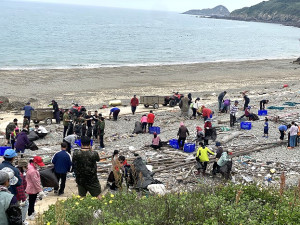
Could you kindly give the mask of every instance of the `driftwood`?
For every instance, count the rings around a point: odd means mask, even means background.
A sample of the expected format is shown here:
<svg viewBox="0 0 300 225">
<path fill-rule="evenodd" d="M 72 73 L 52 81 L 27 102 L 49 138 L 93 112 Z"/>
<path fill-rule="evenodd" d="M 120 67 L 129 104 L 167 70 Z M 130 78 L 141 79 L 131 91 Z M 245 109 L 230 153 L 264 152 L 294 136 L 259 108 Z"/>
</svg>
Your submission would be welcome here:
<svg viewBox="0 0 300 225">
<path fill-rule="evenodd" d="M 226 143 L 243 134 L 243 133 L 239 131 L 235 131 L 237 132 L 234 132 L 231 134 L 224 137 L 220 140 L 222 144 Z"/>
</svg>

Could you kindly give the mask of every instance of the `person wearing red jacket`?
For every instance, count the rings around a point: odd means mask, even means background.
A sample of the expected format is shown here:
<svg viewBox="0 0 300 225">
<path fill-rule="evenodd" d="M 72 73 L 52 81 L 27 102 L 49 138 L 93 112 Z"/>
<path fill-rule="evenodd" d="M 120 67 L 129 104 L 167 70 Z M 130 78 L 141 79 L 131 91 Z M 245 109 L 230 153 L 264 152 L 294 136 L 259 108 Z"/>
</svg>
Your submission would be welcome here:
<svg viewBox="0 0 300 225">
<path fill-rule="evenodd" d="M 132 113 L 134 116 L 137 107 L 139 104 L 139 102 L 138 97 L 137 99 L 135 94 L 134 96 L 131 100 L 130 104 L 131 106 Z"/>
<path fill-rule="evenodd" d="M 204 106 L 202 106 L 202 116 L 204 119 L 205 122 L 209 117 L 210 119 L 210 117 L 212 114 L 212 110 L 208 108 L 207 108 Z"/>
<path fill-rule="evenodd" d="M 150 129 L 153 125 L 155 117 L 155 115 L 154 115 L 152 110 L 150 110 L 150 112 L 147 116 L 148 129 L 150 132 Z"/>
</svg>

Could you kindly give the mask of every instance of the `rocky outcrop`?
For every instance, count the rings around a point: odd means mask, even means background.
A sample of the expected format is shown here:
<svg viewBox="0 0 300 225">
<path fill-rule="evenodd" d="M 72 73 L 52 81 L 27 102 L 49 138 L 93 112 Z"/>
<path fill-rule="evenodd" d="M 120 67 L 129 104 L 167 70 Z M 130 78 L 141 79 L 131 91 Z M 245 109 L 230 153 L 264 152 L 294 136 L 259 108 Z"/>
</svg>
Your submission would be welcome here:
<svg viewBox="0 0 300 225">
<path fill-rule="evenodd" d="M 210 9 L 201 9 L 203 10 L 198 9 L 190 10 L 189 11 L 182 13 L 185 14 L 195 15 L 202 16 L 215 16 L 222 17 L 229 16 L 230 14 L 229 10 L 225 7 L 221 5 L 220 5 Z"/>
<path fill-rule="evenodd" d="M 300 0 L 271 0 L 269 1 L 265 1 L 251 7 L 247 7 L 233 11 L 228 19 L 248 21 L 266 22 L 271 23 L 277 23 L 285 25 L 300 27 Z"/>
<path fill-rule="evenodd" d="M 300 66 L 300 57 L 294 61 L 293 60 L 293 64 L 299 64 Z"/>
</svg>

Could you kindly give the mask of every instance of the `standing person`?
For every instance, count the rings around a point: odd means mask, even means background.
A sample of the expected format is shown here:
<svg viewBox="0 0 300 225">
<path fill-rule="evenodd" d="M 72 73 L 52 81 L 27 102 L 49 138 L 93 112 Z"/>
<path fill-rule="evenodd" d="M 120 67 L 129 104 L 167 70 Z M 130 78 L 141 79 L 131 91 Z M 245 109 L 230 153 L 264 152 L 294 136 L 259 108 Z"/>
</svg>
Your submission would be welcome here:
<svg viewBox="0 0 300 225">
<path fill-rule="evenodd" d="M 269 138 L 268 137 L 268 132 L 269 128 L 268 123 L 268 119 L 269 118 L 265 117 L 264 129 L 264 133 L 263 137 Z"/>
<path fill-rule="evenodd" d="M 30 106 L 30 102 L 28 102 L 23 108 L 24 112 L 25 110 L 24 114 L 24 118 L 28 119 L 28 120 L 30 124 L 31 112 L 32 111 L 34 111 L 34 108 Z"/>
<path fill-rule="evenodd" d="M 249 106 L 250 100 L 246 93 L 247 92 L 243 92 L 244 104 L 244 109 L 245 111 L 248 106 Z"/>
<path fill-rule="evenodd" d="M 14 175 L 18 180 L 18 182 L 16 184 L 12 185 L 9 186 L 8 189 L 13 195 L 16 195 L 17 193 L 16 188 L 21 185 L 22 181 L 19 170 L 15 167 L 14 168 L 13 163 L 16 157 L 17 157 L 17 153 L 12 149 L 7 149 L 4 153 L 4 160 L 0 165 L 0 170 L 7 167 L 13 170 Z"/>
<path fill-rule="evenodd" d="M 98 135 L 99 140 L 97 141 L 99 141 L 100 149 L 105 149 L 104 142 L 104 137 L 105 131 L 104 133 L 105 127 L 105 122 L 104 117 L 101 116 L 99 121 L 98 124 L 98 129 L 99 127 L 98 131 L 99 137 Z"/>
<path fill-rule="evenodd" d="M 28 220 L 34 220 L 35 216 L 35 210 L 34 208 L 38 193 L 42 191 L 40 178 L 40 174 L 38 170 L 39 167 L 41 167 L 45 166 L 41 157 L 39 156 L 35 156 L 32 161 L 31 159 L 29 164 L 28 166 L 28 170 L 26 176 L 27 186 L 25 191 L 29 196 Z"/>
<path fill-rule="evenodd" d="M 63 141 L 67 145 L 66 150 L 70 155 L 71 153 L 71 148 L 75 146 L 75 142 L 77 138 L 77 136 L 74 132 L 74 134 L 69 135 L 64 138 Z"/>
<path fill-rule="evenodd" d="M 130 102 L 132 114 L 134 115 L 137 107 L 139 105 L 139 101 L 137 97 L 135 96 L 137 95 L 134 95 Z"/>
<path fill-rule="evenodd" d="M 154 123 L 155 115 L 154 115 L 152 110 L 150 110 L 150 112 L 147 116 L 148 129 L 150 133 L 150 127 L 152 127 Z"/>
<path fill-rule="evenodd" d="M 21 152 L 23 154 L 25 152 L 26 146 L 27 146 L 31 143 L 30 142 L 27 136 L 28 132 L 28 131 L 25 127 L 16 137 L 17 140 L 16 141 L 15 145 L 16 151 L 17 153 Z"/>
<path fill-rule="evenodd" d="M 100 200 L 101 187 L 98 179 L 97 172 L 97 164 L 100 160 L 99 154 L 96 152 L 91 150 L 90 141 L 89 137 L 84 136 L 81 140 L 82 145 L 81 149 L 74 152 L 72 161 L 73 161 L 74 170 L 76 177 L 76 181 L 78 188 L 78 192 L 81 197 L 85 197 L 88 191 L 93 197 L 98 197 Z"/>
<path fill-rule="evenodd" d="M 222 108 L 222 103 L 225 96 L 227 92 L 225 91 L 223 92 L 221 92 L 218 97 L 218 102 L 219 112 L 221 112 Z"/>
<path fill-rule="evenodd" d="M 178 145 L 180 150 L 183 150 L 183 148 L 187 135 L 189 135 L 189 132 L 187 128 L 184 124 L 185 123 L 181 122 L 180 125 L 177 135 L 179 137 L 178 140 Z"/>
<path fill-rule="evenodd" d="M 193 104 L 192 102 L 191 108 L 192 106 L 193 115 L 191 116 L 195 118 L 193 119 L 196 119 L 197 111 L 200 107 L 200 99 L 198 96 Z"/>
<path fill-rule="evenodd" d="M 290 131 L 290 147 L 288 148 L 294 148 L 296 145 L 296 140 L 298 131 L 298 127 L 295 123 L 294 120 L 291 124 Z"/>
<path fill-rule="evenodd" d="M 188 95 L 189 102 L 188 100 L 188 105 L 190 106 L 192 102 L 192 94 L 190 92 Z"/>
<path fill-rule="evenodd" d="M 92 124 L 93 118 L 93 114 L 92 116 L 91 111 L 88 111 L 88 113 L 85 117 L 87 128 L 87 136 L 91 138 L 92 137 L 93 129 Z"/>
<path fill-rule="evenodd" d="M 236 116 L 238 112 L 238 103 L 240 102 L 236 101 L 235 101 L 233 105 L 231 105 L 230 110 L 230 127 L 233 127 L 236 121 Z"/>
<path fill-rule="evenodd" d="M 65 138 L 65 136 L 66 136 L 69 125 L 69 121 L 70 123 L 71 121 L 69 117 L 69 110 L 65 110 L 64 114 L 63 115 L 63 123 L 64 129 L 63 134 L 63 138 Z"/>
<path fill-rule="evenodd" d="M 11 206 L 13 206 L 17 205 L 17 200 L 15 196 L 9 192 L 8 188 L 10 185 L 9 180 L 14 177 L 13 173 L 2 171 L 0 171 L 0 219 L 1 217 L 0 224 L 3 225 L 9 225 L 8 219 L 9 219 L 7 214 L 6 213 L 7 209 Z"/>
<path fill-rule="evenodd" d="M 93 130 L 93 134 L 94 140 L 98 140 L 98 122 L 99 118 L 98 111 L 95 111 L 93 117 L 93 121 L 94 125 Z M 102 117 L 102 114 L 99 116 Z"/>
<path fill-rule="evenodd" d="M 17 168 L 18 168 L 20 172 L 20 176 L 22 180 L 22 181 L 21 185 L 16 188 L 17 194 L 16 192 L 16 197 L 21 207 L 22 215 L 22 219 L 23 223 L 25 222 L 29 204 L 26 193 L 25 192 L 27 185 L 26 177 L 26 173 L 28 169 L 28 162 L 25 158 L 22 158 L 18 159 L 18 164 Z"/>
<path fill-rule="evenodd" d="M 207 119 L 211 118 L 211 116 L 213 113 L 211 109 L 207 108 L 204 106 L 202 106 L 202 116 L 204 120 L 204 123 Z"/>
<path fill-rule="evenodd" d="M 209 149 L 210 148 L 205 147 L 203 143 L 201 141 L 200 146 L 197 151 L 196 159 L 197 163 L 197 171 L 196 175 L 199 175 L 201 168 L 203 171 L 202 173 L 204 177 L 205 175 L 205 173 L 209 159 L 208 154 L 214 155 L 216 154 Z"/>
<path fill-rule="evenodd" d="M 186 97 L 181 98 L 180 103 L 179 101 L 179 106 L 181 110 L 181 116 L 186 117 L 188 117 L 189 109 L 189 101 L 188 97 L 184 96 Z"/>
<path fill-rule="evenodd" d="M 212 133 L 212 124 L 210 119 L 208 119 L 205 121 L 204 128 L 205 136 L 204 140 L 204 144 L 205 146 L 208 145 L 208 141 L 210 137 L 211 139 Z"/>
<path fill-rule="evenodd" d="M 146 115 L 144 115 L 146 114 L 142 115 L 140 122 L 142 123 L 142 129 L 144 133 L 146 133 L 147 125 L 147 123 L 148 119 Z"/>
<path fill-rule="evenodd" d="M 119 113 L 120 113 L 120 109 L 116 107 L 112 108 L 110 111 L 109 117 L 110 119 L 112 114 L 113 116 L 113 120 L 116 121 L 117 121 Z"/>
<path fill-rule="evenodd" d="M 154 136 L 152 140 L 152 144 L 151 147 L 157 150 L 158 149 L 161 147 L 161 142 L 160 138 L 155 131 L 153 134 Z"/>
<path fill-rule="evenodd" d="M 10 137 L 11 141 L 11 148 L 14 149 L 15 147 L 16 137 L 19 133 L 19 128 L 15 128 L 14 132 L 11 133 L 11 139 Z"/>
<path fill-rule="evenodd" d="M 265 104 L 268 104 L 269 102 L 269 100 L 261 100 L 260 103 L 260 110 L 265 110 Z"/>
<path fill-rule="evenodd" d="M 60 113 L 59 109 L 58 104 L 55 100 L 52 100 L 52 104 L 54 112 L 54 116 L 56 120 L 56 124 L 60 124 Z"/>
<path fill-rule="evenodd" d="M 6 127 L 6 133 L 5 131 L 6 135 L 6 145 L 8 145 L 10 141 L 12 131 L 13 133 L 14 131 L 18 126 L 17 125 L 18 120 L 15 118 L 12 123 L 11 121 Z"/>
<path fill-rule="evenodd" d="M 67 145 L 65 142 L 61 143 L 61 151 L 56 153 L 52 159 L 52 164 L 54 164 L 54 171 L 56 176 L 58 180 L 58 182 L 61 180 L 59 191 L 58 188 L 54 189 L 54 193 L 58 193 L 58 195 L 60 195 L 64 194 L 64 192 L 66 180 L 67 173 L 70 171 L 72 164 L 72 159 L 70 154 L 66 151 L 67 147 Z"/>
<path fill-rule="evenodd" d="M 279 129 L 280 133 L 280 140 L 283 141 L 284 139 L 284 137 L 288 128 L 286 125 L 280 125 L 278 129 Z"/>
<path fill-rule="evenodd" d="M 215 175 L 219 172 L 219 167 L 217 163 L 219 159 L 220 159 L 223 152 L 223 147 L 222 149 L 221 144 L 220 142 L 216 142 L 216 148 L 217 146 L 216 155 L 216 160 L 213 165 L 213 169 L 212 174 Z"/>
</svg>

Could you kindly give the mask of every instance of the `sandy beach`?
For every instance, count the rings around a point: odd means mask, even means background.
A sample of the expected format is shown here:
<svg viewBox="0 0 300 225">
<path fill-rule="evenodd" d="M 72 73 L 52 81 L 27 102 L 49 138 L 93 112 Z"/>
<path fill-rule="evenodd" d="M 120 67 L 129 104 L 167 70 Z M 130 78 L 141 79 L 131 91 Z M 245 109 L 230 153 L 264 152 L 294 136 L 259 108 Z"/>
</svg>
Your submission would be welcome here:
<svg viewBox="0 0 300 225">
<path fill-rule="evenodd" d="M 142 95 L 168 95 L 175 91 L 186 93 L 190 92 L 203 97 L 208 92 L 218 92 L 222 90 L 243 90 L 256 88 L 262 90 L 266 88 L 279 87 L 284 83 L 293 84 L 299 82 L 300 78 L 299 66 L 291 63 L 294 59 L 286 59 L 282 60 L 269 60 L 207 63 L 176 65 L 129 67 L 101 68 L 91 69 L 21 70 L 1 70 L 0 74 L 2 87 L 0 91 L 0 96 L 6 96 L 11 100 L 26 101 L 30 98 L 38 100 L 32 104 L 35 106 L 46 106 L 52 99 L 56 99 L 60 105 L 68 107 L 72 100 L 82 104 L 96 108 L 102 103 L 106 103 L 112 99 L 130 99 L 133 94 Z"/>
</svg>

